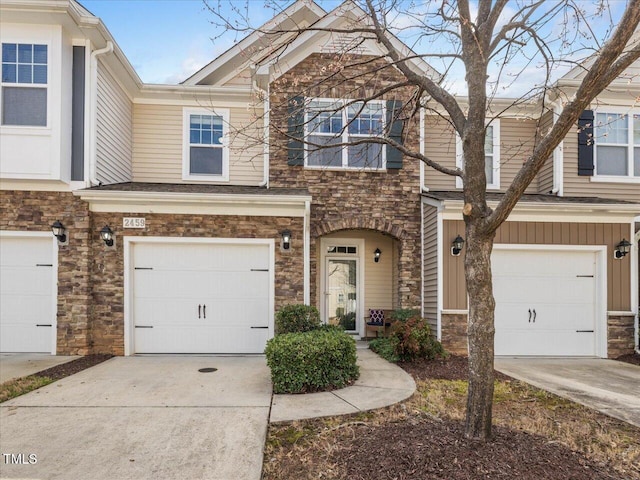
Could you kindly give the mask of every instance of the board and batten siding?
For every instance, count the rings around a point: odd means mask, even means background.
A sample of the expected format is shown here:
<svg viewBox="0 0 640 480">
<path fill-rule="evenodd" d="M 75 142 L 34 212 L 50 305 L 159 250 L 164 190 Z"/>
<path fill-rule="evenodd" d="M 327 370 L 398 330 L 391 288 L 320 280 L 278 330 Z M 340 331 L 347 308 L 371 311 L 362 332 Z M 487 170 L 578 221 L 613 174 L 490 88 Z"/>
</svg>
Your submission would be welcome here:
<svg viewBox="0 0 640 480">
<path fill-rule="evenodd" d="M 609 183 L 593 182 L 590 176 L 578 176 L 578 142 L 577 125 L 566 137 L 564 141 L 563 158 L 564 196 L 584 196 L 597 197 L 611 199 L 617 199 L 634 202 L 640 202 L 640 184 L 626 183 Z"/>
<path fill-rule="evenodd" d="M 132 181 L 132 102 L 110 72 L 102 62 L 98 60 L 97 79 L 96 131 L 96 178 L 104 184 L 111 184 Z"/>
<path fill-rule="evenodd" d="M 424 264 L 424 316 L 428 321 L 434 334 L 437 332 L 438 289 L 437 291 L 438 273 L 438 269 L 437 244 L 438 240 L 437 221 L 437 208 L 427 205 L 423 205 L 423 224 L 424 228 L 423 232 Z"/>
<path fill-rule="evenodd" d="M 500 187 L 499 191 L 505 191 L 533 150 L 537 123 L 536 120 L 528 119 L 502 118 L 500 122 Z M 445 120 L 439 117 L 427 116 L 425 120 L 425 155 L 429 158 L 443 166 L 450 168 L 456 168 L 456 135 L 451 125 Z M 456 188 L 455 177 L 441 173 L 429 167 L 425 167 L 425 186 L 433 191 L 461 190 Z M 537 184 L 534 182 L 527 188 L 526 193 L 537 193 Z"/>
<path fill-rule="evenodd" d="M 183 107 L 178 105 L 134 104 L 134 115 L 133 178 L 135 182 L 170 183 L 193 183 L 182 178 L 183 135 Z M 257 185 L 263 181 L 263 155 L 262 132 L 255 123 L 250 109 L 234 107 L 229 109 L 231 129 L 230 136 L 231 140 L 229 160 L 229 183 L 236 185 Z"/>
<path fill-rule="evenodd" d="M 553 156 L 550 156 L 546 161 L 538 174 L 537 181 L 538 190 L 537 193 L 544 194 L 549 194 L 553 189 L 554 169 Z M 553 112 L 549 111 L 544 113 L 540 122 L 540 126 L 541 134 L 543 135 L 551 129 L 553 125 Z"/>
<path fill-rule="evenodd" d="M 497 231 L 494 244 L 576 245 L 607 245 L 607 311 L 631 311 L 630 284 L 630 259 L 613 260 L 613 251 L 618 241 L 629 236 L 629 224 L 564 223 L 550 222 L 506 222 Z M 455 257 L 445 253 L 443 260 L 444 280 L 444 310 L 467 310 L 467 301 L 464 274 L 463 255 Z M 446 220 L 443 226 L 443 238 L 445 243 L 460 233 L 464 236 L 464 222 L 460 220 Z"/>
</svg>

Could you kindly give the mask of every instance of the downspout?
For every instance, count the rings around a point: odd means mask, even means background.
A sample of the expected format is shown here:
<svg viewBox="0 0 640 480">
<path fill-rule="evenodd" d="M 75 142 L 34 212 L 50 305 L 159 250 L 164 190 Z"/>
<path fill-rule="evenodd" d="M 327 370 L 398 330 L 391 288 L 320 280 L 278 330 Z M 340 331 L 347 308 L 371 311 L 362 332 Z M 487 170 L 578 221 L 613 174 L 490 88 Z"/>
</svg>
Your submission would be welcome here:
<svg viewBox="0 0 640 480">
<path fill-rule="evenodd" d="M 564 177 L 563 172 L 564 164 L 563 151 L 564 143 L 562 140 L 554 150 L 552 155 L 553 161 L 553 184 L 551 194 L 559 196 L 563 196 L 563 187 Z M 560 107 L 556 105 L 553 112 L 553 124 L 555 124 L 560 114 Z"/>
<path fill-rule="evenodd" d="M 636 296 L 635 300 L 636 313 L 635 318 L 634 332 L 635 336 L 634 339 L 635 349 L 634 349 L 637 354 L 640 354 L 640 299 Z M 634 240 L 636 257 L 635 260 L 632 256 L 631 261 L 635 263 L 631 267 L 638 269 L 638 256 L 640 256 L 640 231 L 635 233 Z M 640 270 L 636 270 L 636 283 L 640 283 Z M 640 216 L 636 217 L 636 221 L 640 222 Z M 631 224 L 635 226 L 635 221 Z M 637 296 L 638 294 L 636 291 Z"/>
<path fill-rule="evenodd" d="M 310 201 L 306 200 L 305 203 L 304 226 L 304 231 L 303 274 L 303 299 L 305 305 L 310 305 Z"/>
<path fill-rule="evenodd" d="M 98 50 L 94 50 L 91 54 L 90 63 L 90 86 L 91 92 L 89 118 L 90 118 L 90 135 L 89 180 L 91 185 L 101 185 L 101 182 L 97 178 L 97 75 L 98 63 L 97 56 L 113 52 L 114 47 L 112 41 L 107 41 L 106 47 Z"/>
<path fill-rule="evenodd" d="M 419 126 L 420 130 L 419 135 L 419 151 L 421 155 L 425 156 L 425 109 L 421 105 L 419 113 Z M 425 186 L 425 166 L 424 162 L 420 161 L 420 192 L 428 192 L 429 188 Z"/>
<path fill-rule="evenodd" d="M 258 187 L 265 187 L 269 188 L 269 130 L 270 108 L 270 104 L 268 88 L 265 90 L 259 87 L 256 80 L 253 80 L 253 88 L 262 94 L 263 98 L 263 109 L 264 107 L 263 116 L 264 129 L 263 138 L 263 180 L 259 183 Z"/>
</svg>

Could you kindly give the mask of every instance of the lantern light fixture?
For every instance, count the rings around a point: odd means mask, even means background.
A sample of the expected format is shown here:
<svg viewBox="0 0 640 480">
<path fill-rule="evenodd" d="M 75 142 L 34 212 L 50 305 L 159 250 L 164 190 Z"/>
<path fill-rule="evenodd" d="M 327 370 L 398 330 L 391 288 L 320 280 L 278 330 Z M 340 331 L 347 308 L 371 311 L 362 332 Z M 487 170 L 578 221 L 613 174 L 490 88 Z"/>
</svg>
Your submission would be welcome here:
<svg viewBox="0 0 640 480">
<path fill-rule="evenodd" d="M 463 238 L 459 235 L 457 235 L 457 237 L 452 241 L 451 248 L 451 255 L 454 256 L 459 256 L 461 252 L 465 242 Z"/>
<path fill-rule="evenodd" d="M 65 243 L 67 239 L 66 232 L 66 230 L 63 224 L 58 220 L 57 220 L 51 225 L 51 229 L 53 234 L 57 239 L 59 243 Z"/>
<path fill-rule="evenodd" d="M 100 236 L 101 238 L 104 242 L 106 246 L 110 247 L 114 245 L 113 232 L 108 225 L 105 225 L 100 232 Z"/>
<path fill-rule="evenodd" d="M 621 259 L 626 256 L 630 252 L 631 248 L 631 243 L 625 239 L 623 237 L 623 240 L 618 243 L 615 248 L 614 253 L 614 258 L 617 259 Z"/>
</svg>

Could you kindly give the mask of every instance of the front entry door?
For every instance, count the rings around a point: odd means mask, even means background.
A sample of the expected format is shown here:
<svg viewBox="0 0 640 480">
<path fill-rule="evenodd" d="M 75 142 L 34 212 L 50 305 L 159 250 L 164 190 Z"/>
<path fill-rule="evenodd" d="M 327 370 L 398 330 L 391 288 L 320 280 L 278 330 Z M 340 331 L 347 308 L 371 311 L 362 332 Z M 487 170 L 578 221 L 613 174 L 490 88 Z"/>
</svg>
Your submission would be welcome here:
<svg viewBox="0 0 640 480">
<path fill-rule="evenodd" d="M 349 332 L 359 332 L 359 313 L 357 310 L 358 300 L 358 259 L 354 258 L 326 258 L 326 290 L 325 294 L 326 302 L 325 308 L 327 324 L 339 325 Z"/>
</svg>

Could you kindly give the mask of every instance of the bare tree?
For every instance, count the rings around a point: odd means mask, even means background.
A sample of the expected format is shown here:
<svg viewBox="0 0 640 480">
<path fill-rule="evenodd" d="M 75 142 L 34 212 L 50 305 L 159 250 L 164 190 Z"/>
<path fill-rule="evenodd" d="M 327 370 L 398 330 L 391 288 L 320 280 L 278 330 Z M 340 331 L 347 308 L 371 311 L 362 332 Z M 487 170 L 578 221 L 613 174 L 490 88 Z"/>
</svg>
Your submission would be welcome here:
<svg viewBox="0 0 640 480">
<path fill-rule="evenodd" d="M 465 275 L 468 295 L 469 381 L 465 434 L 468 438 L 487 439 L 491 437 L 494 352 L 494 301 L 490 258 L 495 234 L 557 146 L 576 125 L 579 116 L 604 89 L 640 57 L 640 47 L 635 34 L 640 18 L 640 0 L 629 0 L 621 14 L 604 0 L 593 2 L 588 12 L 586 3 L 576 0 L 480 0 L 473 2 L 466 0 L 417 3 L 397 0 L 360 0 L 354 1 L 350 12 L 361 12 L 353 22 L 341 28 L 290 25 L 278 28 L 266 25 L 262 31 L 269 47 L 261 55 L 279 56 L 294 39 L 308 31 L 323 30 L 338 35 L 350 35 L 357 40 L 345 44 L 343 55 L 336 63 L 335 71 L 328 71 L 325 80 L 327 92 L 337 82 L 335 72 L 349 79 L 349 68 L 369 61 L 372 68 L 392 68 L 401 71 L 402 80 L 364 95 L 358 90 L 350 105 L 360 111 L 367 103 L 395 90 L 409 93 L 409 98 L 396 118 L 409 121 L 418 115 L 420 108 L 430 108 L 449 123 L 461 140 L 464 162 L 464 168 L 453 168 L 442 165 L 397 139 L 389 125 L 377 136 L 344 142 L 336 141 L 329 146 L 306 140 L 309 148 L 319 149 L 368 143 L 389 144 L 403 154 L 439 171 L 462 179 L 464 201 L 463 216 L 466 226 Z M 523 79 L 524 72 L 533 65 L 544 73 L 538 84 L 519 90 L 510 107 L 535 99 L 541 109 L 548 109 L 547 100 L 552 95 L 562 100 L 555 121 L 545 132 L 539 127 L 528 157 L 494 209 L 487 204 L 487 179 L 485 171 L 485 140 L 488 112 L 498 111 L 497 93 Z M 562 92 L 554 90 L 553 76 L 556 71 L 578 66 L 585 70 L 574 95 L 562 99 Z M 220 4 L 208 2 L 208 7 L 220 28 L 242 33 L 256 31 L 246 23 L 231 20 Z M 378 57 L 358 59 L 358 48 L 364 41 L 375 41 L 385 52 Z M 436 63 L 445 72 L 440 76 L 415 69 L 416 58 Z M 457 75 L 465 80 L 466 96 L 458 97 L 449 90 Z M 317 107 L 316 112 L 330 115 L 343 108 L 343 105 Z M 235 13 L 247 20 L 249 11 L 235 7 Z M 401 38 L 413 48 L 403 48 L 397 38 Z M 595 28 L 594 17 L 605 27 Z"/>
</svg>

